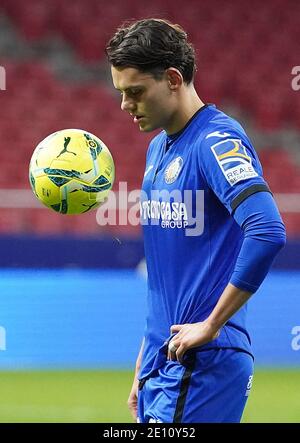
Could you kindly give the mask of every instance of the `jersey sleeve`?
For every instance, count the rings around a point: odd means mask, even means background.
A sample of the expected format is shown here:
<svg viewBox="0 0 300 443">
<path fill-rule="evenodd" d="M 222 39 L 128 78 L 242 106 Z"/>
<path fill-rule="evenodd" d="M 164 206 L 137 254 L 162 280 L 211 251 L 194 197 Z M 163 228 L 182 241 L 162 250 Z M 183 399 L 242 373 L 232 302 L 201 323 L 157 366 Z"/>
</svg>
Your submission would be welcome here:
<svg viewBox="0 0 300 443">
<path fill-rule="evenodd" d="M 206 135 L 202 141 L 200 152 L 200 168 L 209 188 L 212 190 L 232 215 L 235 210 L 245 199 L 251 195 L 262 191 L 271 192 L 266 182 L 263 177 L 263 171 L 257 155 L 247 136 L 239 132 L 233 130 L 215 131 Z"/>
</svg>

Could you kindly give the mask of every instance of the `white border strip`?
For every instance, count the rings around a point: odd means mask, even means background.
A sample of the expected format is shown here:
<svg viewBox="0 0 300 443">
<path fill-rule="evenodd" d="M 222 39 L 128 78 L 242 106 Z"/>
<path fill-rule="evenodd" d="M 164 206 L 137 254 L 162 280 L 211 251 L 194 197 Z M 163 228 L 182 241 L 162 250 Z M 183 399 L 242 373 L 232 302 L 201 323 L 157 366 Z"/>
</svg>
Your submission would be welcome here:
<svg viewBox="0 0 300 443">
<path fill-rule="evenodd" d="M 31 190 L 25 189 L 0 189 L 0 208 L 8 209 L 12 208 L 17 209 L 27 208 L 28 209 L 43 208 L 47 209 L 40 203 Z M 282 213 L 300 213 L 300 193 L 275 193 L 274 196 L 279 208 Z M 116 191 L 116 198 L 118 193 Z"/>
</svg>

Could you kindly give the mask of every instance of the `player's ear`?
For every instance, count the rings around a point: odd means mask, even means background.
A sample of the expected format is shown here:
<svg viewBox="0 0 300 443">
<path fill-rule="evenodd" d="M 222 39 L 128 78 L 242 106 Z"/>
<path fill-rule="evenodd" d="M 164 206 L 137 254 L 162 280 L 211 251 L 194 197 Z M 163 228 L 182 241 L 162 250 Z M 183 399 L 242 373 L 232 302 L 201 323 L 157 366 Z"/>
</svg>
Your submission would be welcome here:
<svg viewBox="0 0 300 443">
<path fill-rule="evenodd" d="M 166 72 L 168 83 L 169 88 L 173 91 L 176 91 L 183 83 L 183 79 L 182 75 L 178 69 L 171 67 L 167 69 Z"/>
</svg>

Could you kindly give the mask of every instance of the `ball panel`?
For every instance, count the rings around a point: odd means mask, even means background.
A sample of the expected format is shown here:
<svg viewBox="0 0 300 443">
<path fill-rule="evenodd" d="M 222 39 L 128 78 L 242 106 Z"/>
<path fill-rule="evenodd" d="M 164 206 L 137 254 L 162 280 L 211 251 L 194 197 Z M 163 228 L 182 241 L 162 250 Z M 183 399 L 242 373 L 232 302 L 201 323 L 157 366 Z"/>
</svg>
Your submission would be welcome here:
<svg viewBox="0 0 300 443">
<path fill-rule="evenodd" d="M 43 175 L 41 176 L 37 176 L 35 180 L 35 189 L 37 198 L 46 206 L 50 208 L 52 207 L 52 205 L 60 203 L 61 197 L 60 192 L 60 188 L 51 181 L 47 175 Z"/>
</svg>

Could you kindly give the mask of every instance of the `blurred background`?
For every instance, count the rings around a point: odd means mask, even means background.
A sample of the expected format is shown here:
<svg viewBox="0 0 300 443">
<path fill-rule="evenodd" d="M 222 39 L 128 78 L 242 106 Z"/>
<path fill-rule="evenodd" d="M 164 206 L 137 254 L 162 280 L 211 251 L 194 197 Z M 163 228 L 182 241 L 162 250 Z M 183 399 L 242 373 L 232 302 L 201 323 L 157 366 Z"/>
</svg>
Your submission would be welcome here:
<svg viewBox="0 0 300 443">
<path fill-rule="evenodd" d="M 140 227 L 127 225 L 99 226 L 95 211 L 78 216 L 62 216 L 42 207 L 33 195 L 28 182 L 28 164 L 35 145 L 50 133 L 65 128 L 80 128 L 92 132 L 105 142 L 113 154 L 116 166 L 115 192 L 121 181 L 127 182 L 129 191 L 140 187 L 147 145 L 153 134 L 140 134 L 129 117 L 120 111 L 120 97 L 113 89 L 104 50 L 107 41 L 124 20 L 151 17 L 161 17 L 182 24 L 198 52 L 196 88 L 203 101 L 212 103 L 239 120 L 252 140 L 262 162 L 264 173 L 277 201 L 287 229 L 288 242 L 259 291 L 249 303 L 249 324 L 256 356 L 256 370 L 253 387 L 243 422 L 300 422 L 300 253 L 300 47 L 300 3 L 296 0 L 239 1 L 235 0 L 188 0 L 179 7 L 173 0 L 111 0 L 0 0 L 0 138 L 1 150 L 0 199 L 0 422 L 84 422 L 126 422 L 131 420 L 126 406 L 135 359 L 139 349 L 144 327 L 146 285 Z"/>
</svg>

